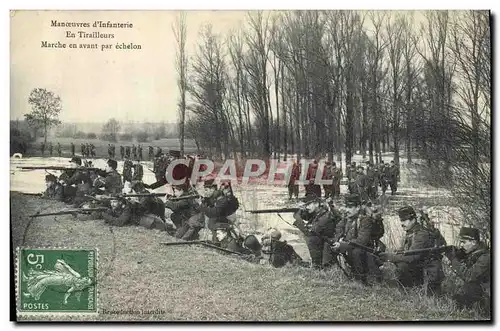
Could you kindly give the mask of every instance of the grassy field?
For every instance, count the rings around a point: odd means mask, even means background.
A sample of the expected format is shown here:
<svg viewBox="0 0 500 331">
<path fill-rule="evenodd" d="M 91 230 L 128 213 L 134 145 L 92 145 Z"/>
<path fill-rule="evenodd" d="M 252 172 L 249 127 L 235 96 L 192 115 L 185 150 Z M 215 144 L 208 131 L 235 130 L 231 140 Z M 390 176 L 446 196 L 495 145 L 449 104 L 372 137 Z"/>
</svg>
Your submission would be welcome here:
<svg viewBox="0 0 500 331">
<path fill-rule="evenodd" d="M 136 227 L 110 228 L 102 220 L 82 221 L 66 216 L 37 218 L 30 222 L 27 216 L 41 210 L 46 212 L 63 208 L 65 204 L 46 201 L 11 192 L 11 220 L 14 249 L 17 245 L 40 246 L 98 247 L 100 252 L 98 278 L 99 306 L 103 313 L 96 320 L 235 321 L 376 321 L 461 320 L 485 319 L 475 311 L 458 311 L 448 299 L 437 299 L 425 297 L 417 288 L 406 292 L 391 287 L 378 285 L 368 288 L 354 282 L 346 280 L 340 271 L 336 269 L 328 272 L 294 268 L 275 269 L 268 266 L 257 265 L 204 248 L 192 246 L 160 246 L 160 242 L 174 240 L 163 232 Z M 74 317 L 51 317 L 60 320 L 74 320 Z M 115 314 L 130 310 L 138 311 L 133 314 Z M 154 313 L 144 314 L 145 310 Z"/>
<path fill-rule="evenodd" d="M 71 155 L 70 145 L 72 141 L 75 145 L 75 154 L 81 154 L 81 143 L 95 144 L 96 148 L 96 156 L 102 158 L 108 158 L 108 145 L 110 142 L 97 139 L 91 139 L 57 138 L 47 139 L 47 144 L 51 141 L 54 147 L 53 156 L 57 156 L 57 143 L 60 143 L 62 147 L 62 156 L 67 157 Z M 156 147 L 162 148 L 162 150 L 167 151 L 170 149 L 178 150 L 180 145 L 178 138 L 167 138 L 158 140 L 150 141 L 141 144 L 143 147 L 143 156 L 146 160 L 148 156 L 148 146 L 153 146 L 156 152 Z M 42 138 L 38 138 L 37 140 L 27 152 L 27 156 L 42 156 L 40 147 L 44 139 Z M 113 144 L 116 146 L 115 152 L 118 158 L 120 158 L 120 145 L 132 147 L 133 144 L 137 146 L 138 142 L 126 141 L 119 141 Z M 193 140 L 186 139 L 185 142 L 185 153 L 196 153 L 196 146 Z M 45 156 L 49 155 L 48 147 L 45 148 Z"/>
</svg>

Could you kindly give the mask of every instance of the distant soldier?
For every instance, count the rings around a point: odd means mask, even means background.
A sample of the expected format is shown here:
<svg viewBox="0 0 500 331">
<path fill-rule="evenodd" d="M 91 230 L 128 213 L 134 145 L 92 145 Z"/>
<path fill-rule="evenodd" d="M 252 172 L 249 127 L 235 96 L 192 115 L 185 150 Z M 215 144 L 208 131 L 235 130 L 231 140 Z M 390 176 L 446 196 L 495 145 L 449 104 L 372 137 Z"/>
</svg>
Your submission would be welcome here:
<svg viewBox="0 0 500 331">
<path fill-rule="evenodd" d="M 86 147 L 84 143 L 82 143 L 81 146 L 81 151 L 82 157 L 84 157 L 85 159 L 86 155 Z"/>
<path fill-rule="evenodd" d="M 426 289 L 427 294 L 439 294 L 442 281 L 444 280 L 444 273 L 442 268 L 441 257 L 440 253 L 432 253 L 424 252 L 420 254 L 405 256 L 401 254 L 389 253 L 383 252 L 379 256 L 382 260 L 394 263 L 397 267 L 398 273 L 398 280 L 402 286 L 410 287 L 424 285 Z M 401 249 L 402 251 L 415 250 L 435 247 L 441 244 L 447 244 L 443 240 L 442 235 L 440 238 L 433 232 L 419 224 L 417 216 L 413 208 L 408 205 L 399 209 L 398 212 L 402 227 L 407 232 Z"/>
<path fill-rule="evenodd" d="M 120 145 L 120 153 L 122 161 L 124 159 L 125 151 L 124 146 L 122 145 Z"/>
<path fill-rule="evenodd" d="M 61 157 L 62 151 L 60 143 L 58 141 L 57 148 L 58 156 Z"/>
<path fill-rule="evenodd" d="M 390 167 L 389 169 L 389 164 L 386 164 L 382 161 L 380 165 L 379 176 L 380 185 L 383 193 L 384 195 L 388 187 L 389 181 L 390 171 L 389 173 Z"/>
<path fill-rule="evenodd" d="M 49 154 L 52 158 L 53 152 L 53 145 L 51 141 L 49 144 Z"/>
<path fill-rule="evenodd" d="M 381 274 L 376 259 L 360 248 L 349 244 L 351 242 L 373 249 L 385 250 L 385 245 L 381 244 L 380 240 L 384 234 L 385 230 L 380 214 L 375 215 L 370 212 L 366 213 L 366 207 L 361 205 L 361 197 L 357 194 L 346 195 L 345 202 L 346 208 L 340 221 L 337 223 L 335 231 L 335 239 L 336 243 L 332 246 L 334 250 L 345 255 L 347 262 L 351 267 L 355 279 L 367 284 L 369 275 L 374 275 L 379 280 L 381 280 Z"/>
<path fill-rule="evenodd" d="M 462 227 L 459 234 L 460 240 L 460 248 L 455 247 L 446 254 L 452 265 L 453 271 L 464 281 L 458 294 L 454 295 L 454 299 L 460 308 L 467 307 L 469 308 L 478 302 L 481 308 L 487 309 L 489 305 L 489 300 L 491 296 L 491 255 L 490 251 L 484 243 L 480 241 L 480 237 L 479 230 L 475 228 Z"/>
<path fill-rule="evenodd" d="M 142 162 L 143 158 L 143 149 L 142 145 L 139 145 L 138 148 L 138 156 L 139 160 L 141 160 Z"/>
<path fill-rule="evenodd" d="M 154 155 L 161 155 L 163 153 L 161 148 L 159 147 L 157 147 L 156 154 Z"/>
<path fill-rule="evenodd" d="M 72 141 L 70 145 L 71 151 L 71 156 L 74 157 L 75 155 L 75 146 L 73 142 Z"/>
<path fill-rule="evenodd" d="M 391 195 L 394 195 L 397 191 L 397 184 L 399 180 L 400 176 L 399 166 L 395 164 L 394 160 L 392 160 L 391 163 L 389 171 L 389 182 L 391 190 Z"/>
<path fill-rule="evenodd" d="M 263 252 L 269 254 L 269 262 L 273 267 L 278 268 L 285 266 L 286 264 L 299 265 L 305 265 L 305 264 L 301 257 L 295 251 L 292 246 L 285 241 L 280 241 L 281 237 L 281 232 L 276 229 L 270 229 L 262 238 Z"/>
<path fill-rule="evenodd" d="M 323 187 L 325 198 L 328 198 L 333 196 L 333 172 L 332 165 L 330 161 L 326 161 L 323 173 L 323 179 L 326 180 L 332 181 L 332 184 L 324 184 Z"/>
<path fill-rule="evenodd" d="M 358 166 L 356 178 L 355 183 L 355 194 L 358 194 L 360 197 L 362 202 L 367 202 L 370 198 L 368 194 L 368 188 L 370 184 L 370 180 L 366 174 L 365 170 L 362 166 Z"/>
<path fill-rule="evenodd" d="M 352 194 L 357 193 L 358 191 L 356 184 L 357 174 L 356 162 L 352 162 L 350 166 L 349 165 L 347 169 L 348 187 L 349 193 Z"/>
<path fill-rule="evenodd" d="M 90 153 L 92 158 L 95 158 L 96 156 L 96 149 L 94 144 L 90 144 Z"/>
<path fill-rule="evenodd" d="M 343 177 L 343 174 L 341 168 L 337 168 L 336 163 L 337 162 L 332 162 L 333 185 L 333 190 L 332 195 L 335 199 L 336 198 L 340 197 L 340 184 Z"/>
<path fill-rule="evenodd" d="M 113 157 L 112 153 L 112 149 L 111 144 L 108 143 L 108 158 L 112 159 L 111 158 Z"/>
<path fill-rule="evenodd" d="M 300 176 L 300 168 L 296 162 L 294 160 L 293 164 L 289 181 L 288 185 L 288 189 L 289 199 L 291 200 L 293 195 L 297 199 L 298 199 L 299 193 L 299 186 L 296 182 L 299 180 Z"/>
<path fill-rule="evenodd" d="M 153 160 L 154 156 L 154 150 L 153 146 L 150 145 L 148 148 L 148 152 L 149 160 Z"/>
<path fill-rule="evenodd" d="M 60 201 L 64 201 L 64 199 L 63 186 L 58 182 L 57 177 L 51 174 L 47 175 L 46 175 L 45 179 L 46 185 L 46 189 L 42 196 L 42 198 L 55 200 Z"/>
<path fill-rule="evenodd" d="M 42 157 L 44 157 L 45 147 L 44 141 L 43 143 L 42 141 L 41 145 L 40 149 L 41 148 Z"/>
<path fill-rule="evenodd" d="M 113 159 L 115 159 L 116 155 L 116 147 L 113 143 L 111 146 L 111 154 Z"/>
<path fill-rule="evenodd" d="M 134 159 L 137 159 L 137 148 L 135 144 L 133 144 L 132 147 L 132 154 Z"/>
<path fill-rule="evenodd" d="M 315 159 L 312 164 L 309 165 L 308 171 L 306 175 L 306 179 L 309 183 L 305 185 L 305 196 L 308 197 L 315 197 L 320 198 L 321 196 L 321 187 L 320 185 L 315 183 L 316 174 L 318 169 L 318 163 Z"/>
<path fill-rule="evenodd" d="M 123 188 L 122 180 L 120 175 L 117 171 L 117 161 L 111 159 L 107 161 L 106 170 L 105 168 L 106 176 L 104 177 L 100 176 L 94 183 L 95 189 L 104 188 L 104 192 L 99 192 L 102 194 L 109 194 L 107 195 L 117 194 L 121 193 Z"/>
<path fill-rule="evenodd" d="M 367 168 L 366 174 L 367 178 L 367 194 L 370 199 L 375 199 L 377 198 L 379 178 L 378 169 L 368 161 L 366 162 Z"/>
<path fill-rule="evenodd" d="M 138 159 L 133 166 L 133 173 L 132 180 L 135 181 L 141 181 L 142 183 L 143 176 L 144 174 L 143 167 Z"/>
<path fill-rule="evenodd" d="M 130 161 L 129 157 L 126 155 L 125 157 L 122 174 L 124 183 L 125 182 L 131 182 L 133 177 L 133 165 L 132 161 Z"/>
<path fill-rule="evenodd" d="M 128 158 L 130 158 L 131 154 L 131 150 L 130 146 L 126 146 L 125 152 L 125 156 Z"/>
<path fill-rule="evenodd" d="M 329 207 L 322 200 L 316 199 L 307 204 L 304 208 L 294 213 L 295 222 L 293 224 L 307 237 L 306 241 L 312 261 L 312 267 L 320 269 L 326 267 L 332 264 L 334 258 L 331 252 L 327 239 L 334 239 L 336 223 L 340 220 L 340 214 L 335 210 L 330 211 Z"/>
</svg>

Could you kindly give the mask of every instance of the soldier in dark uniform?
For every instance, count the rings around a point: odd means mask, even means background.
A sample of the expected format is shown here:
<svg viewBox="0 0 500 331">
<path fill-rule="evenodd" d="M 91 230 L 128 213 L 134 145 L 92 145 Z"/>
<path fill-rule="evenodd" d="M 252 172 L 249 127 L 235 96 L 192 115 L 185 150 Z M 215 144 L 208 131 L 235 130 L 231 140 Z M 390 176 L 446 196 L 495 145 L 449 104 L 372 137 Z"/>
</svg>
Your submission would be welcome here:
<svg viewBox="0 0 500 331">
<path fill-rule="evenodd" d="M 42 142 L 40 147 L 41 149 L 42 157 L 44 157 L 45 148 L 45 144 Z"/>
<path fill-rule="evenodd" d="M 298 199 L 299 191 L 299 185 L 295 182 L 299 180 L 300 176 L 300 168 L 296 162 L 294 160 L 293 164 L 289 181 L 288 186 L 289 199 L 291 200 L 293 195 L 297 199 Z"/>
<path fill-rule="evenodd" d="M 488 310 L 490 304 L 491 278 L 491 255 L 490 251 L 484 243 L 480 241 L 480 237 L 479 230 L 475 228 L 462 227 L 459 234 L 460 240 L 459 248 L 455 247 L 446 253 L 447 256 L 450 261 L 455 272 L 464 282 L 459 292 L 454 295 L 454 299 L 460 308 L 466 307 L 470 308 L 477 302 L 481 308 Z"/>
<path fill-rule="evenodd" d="M 279 268 L 285 266 L 286 264 L 299 265 L 304 266 L 305 264 L 301 257 L 296 253 L 292 246 L 285 241 L 280 241 L 281 237 L 281 231 L 274 229 L 270 229 L 262 238 L 262 244 L 264 248 L 263 251 L 269 254 L 269 263 L 274 267 Z"/>
<path fill-rule="evenodd" d="M 58 141 L 57 148 L 58 156 L 61 157 L 62 150 L 61 147 L 60 143 Z"/>
<path fill-rule="evenodd" d="M 52 158 L 53 152 L 53 145 L 51 141 L 49 144 L 49 154 Z"/>
<path fill-rule="evenodd" d="M 294 214 L 295 222 L 293 223 L 306 237 L 306 241 L 312 261 L 313 268 L 322 268 L 331 265 L 333 258 L 328 241 L 334 237 L 336 224 L 340 219 L 340 214 L 335 210 L 330 211 L 330 207 L 318 199 L 310 201 L 304 208 L 302 208 Z"/>
<path fill-rule="evenodd" d="M 379 173 L 380 183 L 380 185 L 383 193 L 384 195 L 388 187 L 390 174 L 389 172 L 390 168 L 389 169 L 389 164 L 384 164 L 383 161 L 382 161 Z"/>
<path fill-rule="evenodd" d="M 150 145 L 148 148 L 148 152 L 149 160 L 153 160 L 154 156 L 154 148 Z"/>
<path fill-rule="evenodd" d="M 398 280 L 404 286 L 416 286 L 425 285 L 428 294 L 439 294 L 441 285 L 444 278 L 444 273 L 442 268 L 441 257 L 440 253 L 431 254 L 425 253 L 415 255 L 405 256 L 399 254 L 383 252 L 379 255 L 382 260 L 394 263 L 397 267 L 398 271 Z M 419 224 L 416 213 L 411 206 L 406 206 L 399 209 L 398 212 L 402 227 L 407 232 L 402 247 L 402 251 L 422 249 L 435 247 L 438 239 L 435 234 L 430 231 Z"/>
<path fill-rule="evenodd" d="M 112 157 L 110 158 L 115 159 L 116 155 L 116 147 L 113 143 L 111 146 Z"/>
<path fill-rule="evenodd" d="M 138 156 L 139 160 L 141 160 L 142 162 L 143 158 L 143 149 L 142 145 L 139 145 L 138 148 Z"/>
<path fill-rule="evenodd" d="M 397 191 L 397 183 L 399 182 L 400 178 L 399 166 L 397 166 L 393 160 L 391 163 L 389 171 L 389 183 L 391 190 L 391 195 L 394 195 Z"/>
<path fill-rule="evenodd" d="M 122 174 L 123 176 L 123 181 L 126 182 L 131 182 L 133 177 L 133 165 L 132 161 L 130 161 L 128 156 L 126 155 L 125 157 Z"/>
<path fill-rule="evenodd" d="M 368 177 L 365 172 L 365 170 L 362 166 L 358 166 L 356 178 L 355 183 L 356 190 L 355 193 L 359 195 L 361 199 L 362 202 L 366 202 L 369 200 L 368 189 L 370 182 Z"/>
<path fill-rule="evenodd" d="M 352 162 L 350 166 L 347 170 L 348 186 L 349 193 L 353 194 L 358 192 L 356 184 L 357 170 L 356 166 L 356 162 Z"/>
<path fill-rule="evenodd" d="M 110 160 L 113 156 L 112 155 L 112 149 L 111 144 L 108 143 L 108 157 Z"/>
<path fill-rule="evenodd" d="M 114 226 L 139 225 L 139 221 L 137 216 L 134 211 L 132 203 L 126 199 L 122 198 L 119 198 L 110 200 L 110 208 L 106 211 L 102 212 L 101 216 L 107 224 Z"/>
<path fill-rule="evenodd" d="M 306 180 L 308 180 L 308 184 L 305 185 L 305 196 L 308 197 L 313 197 L 320 198 L 321 196 L 321 187 L 320 185 L 315 183 L 316 174 L 318 169 L 318 163 L 315 159 L 312 164 L 309 165 L 309 168 L 306 176 Z"/>
<path fill-rule="evenodd" d="M 137 148 L 135 144 L 133 144 L 132 147 L 132 154 L 134 159 L 137 159 Z"/>
<path fill-rule="evenodd" d="M 341 168 L 336 166 L 336 162 L 332 162 L 333 186 L 332 184 L 333 189 L 332 192 L 332 197 L 337 198 L 341 197 L 340 196 L 340 185 L 343 175 Z"/>
<path fill-rule="evenodd" d="M 82 157 L 85 157 L 86 155 L 86 147 L 84 143 L 82 143 L 81 146 L 81 151 Z"/>
<path fill-rule="evenodd" d="M 126 146 L 125 151 L 125 156 L 128 158 L 130 158 L 131 154 L 131 150 L 130 146 Z"/>
<path fill-rule="evenodd" d="M 124 146 L 122 145 L 120 145 L 120 152 L 121 158 L 123 161 L 124 157 L 125 151 L 124 149 Z"/>
<path fill-rule="evenodd" d="M 175 201 L 169 200 L 168 197 L 165 203 L 165 207 L 173 211 L 173 213 L 170 217 L 171 221 L 173 222 L 177 229 L 181 229 L 186 221 L 199 212 L 197 203 L 195 198 L 186 199 Z M 176 186 L 176 196 L 181 197 L 194 196 L 195 192 L 191 190 L 188 184 L 184 184 Z M 182 238 L 182 235 L 178 236 Z"/>
<path fill-rule="evenodd" d="M 55 200 L 60 201 L 64 201 L 64 197 L 63 186 L 58 182 L 57 177 L 51 174 L 47 175 L 46 175 L 45 179 L 46 185 L 46 189 L 43 194 L 42 198 Z"/>
<path fill-rule="evenodd" d="M 141 181 L 142 183 L 143 176 L 144 174 L 143 167 L 138 159 L 136 162 L 133 166 L 133 173 L 132 180 L 135 181 Z"/>
<path fill-rule="evenodd" d="M 76 170 L 66 172 L 61 175 L 60 179 L 64 184 L 64 191 L 65 200 L 72 203 L 77 207 L 81 203 L 85 201 L 84 196 L 90 193 L 92 185 L 90 177 L 87 170 L 82 166 L 81 158 L 77 157 L 73 157 L 70 161 L 71 165 Z"/>
<path fill-rule="evenodd" d="M 258 262 L 262 258 L 261 254 L 261 250 L 262 246 L 255 237 L 256 236 L 251 235 L 244 238 L 238 236 L 234 233 L 233 228 L 231 224 L 225 223 L 215 223 L 214 226 L 216 234 L 218 245 L 222 248 L 245 255 L 245 259 L 252 262 Z"/>
<path fill-rule="evenodd" d="M 324 180 L 328 180 L 332 182 L 332 184 L 324 184 L 323 187 L 325 198 L 328 198 L 333 196 L 333 167 L 330 161 L 327 161 L 324 168 L 323 177 Z"/>
<path fill-rule="evenodd" d="M 123 188 L 122 180 L 120 175 L 117 171 L 117 161 L 111 159 L 107 161 L 107 165 L 105 170 L 106 174 L 105 178 L 99 177 L 94 183 L 95 189 L 104 188 L 104 192 L 99 192 L 109 195 L 118 194 L 122 192 Z"/>
<path fill-rule="evenodd" d="M 71 156 L 74 157 L 75 155 L 75 146 L 73 142 L 72 141 L 70 145 L 71 151 Z"/>
</svg>

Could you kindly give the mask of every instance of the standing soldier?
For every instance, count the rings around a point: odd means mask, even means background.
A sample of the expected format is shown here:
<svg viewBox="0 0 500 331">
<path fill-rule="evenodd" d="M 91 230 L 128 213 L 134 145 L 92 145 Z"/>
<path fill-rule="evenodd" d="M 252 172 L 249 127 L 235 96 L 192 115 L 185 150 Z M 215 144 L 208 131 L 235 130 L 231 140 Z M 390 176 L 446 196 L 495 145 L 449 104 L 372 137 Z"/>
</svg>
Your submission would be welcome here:
<svg viewBox="0 0 500 331">
<path fill-rule="evenodd" d="M 125 152 L 124 150 L 124 146 L 122 145 L 120 145 L 120 152 L 121 158 L 123 161 Z"/>
<path fill-rule="evenodd" d="M 333 185 L 333 190 L 332 195 L 335 199 L 340 197 L 340 183 L 342 179 L 343 175 L 341 168 L 337 168 L 335 162 L 332 162 Z"/>
<path fill-rule="evenodd" d="M 49 144 L 49 153 L 52 158 L 53 152 L 53 145 L 51 141 Z"/>
<path fill-rule="evenodd" d="M 122 174 L 124 183 L 125 182 L 129 182 L 129 184 L 132 180 L 133 170 L 133 165 L 132 161 L 130 161 L 128 156 L 126 154 L 123 168 L 123 172 Z"/>
<path fill-rule="evenodd" d="M 159 155 L 160 154 L 161 156 L 162 152 L 162 150 L 159 146 L 158 148 L 157 146 L 156 155 Z"/>
<path fill-rule="evenodd" d="M 388 253 L 383 252 L 379 256 L 382 261 L 386 261 L 394 263 L 397 267 L 398 273 L 398 279 L 402 286 L 410 287 L 424 285 L 426 289 L 427 294 L 439 294 L 441 285 L 444 278 L 444 273 L 442 268 L 441 257 L 440 253 L 433 253 L 423 252 L 419 254 L 410 255 L 406 256 L 402 254 Z M 417 216 L 413 208 L 408 205 L 399 209 L 398 212 L 402 227 L 407 232 L 402 247 L 401 251 L 417 250 L 436 247 L 439 244 L 446 244 L 440 234 L 425 228 L 418 222 Z"/>
<path fill-rule="evenodd" d="M 299 186 L 296 182 L 300 177 L 300 168 L 294 160 L 293 164 L 289 181 L 288 185 L 288 189 L 289 199 L 291 200 L 293 195 L 297 199 L 298 199 L 299 191 Z"/>
<path fill-rule="evenodd" d="M 137 159 L 137 148 L 135 144 L 133 144 L 132 147 L 132 154 L 134 159 Z"/>
<path fill-rule="evenodd" d="M 131 150 L 130 146 L 126 146 L 125 153 L 126 157 L 129 158 L 130 158 L 131 154 Z"/>
<path fill-rule="evenodd" d="M 391 163 L 389 170 L 389 182 L 391 190 L 391 195 L 394 195 L 397 191 L 397 184 L 399 180 L 400 175 L 399 172 L 399 167 L 396 165 L 394 160 L 392 160 Z"/>
<path fill-rule="evenodd" d="M 142 162 L 143 158 L 143 149 L 142 145 L 139 145 L 138 148 L 138 154 L 139 160 L 141 160 Z"/>
<path fill-rule="evenodd" d="M 330 211 L 329 207 L 320 200 L 316 199 L 307 204 L 304 208 L 294 213 L 295 222 L 292 224 L 297 227 L 307 237 L 306 241 L 312 261 L 312 266 L 319 269 L 331 265 L 334 259 L 327 238 L 332 239 L 335 234 L 335 228 L 337 223 L 340 219 L 340 214 L 336 210 Z"/>
<path fill-rule="evenodd" d="M 111 146 L 112 156 L 112 158 L 115 159 L 116 155 L 116 147 L 113 143 Z"/>
<path fill-rule="evenodd" d="M 367 202 L 369 199 L 367 188 L 369 187 L 369 179 L 365 172 L 365 170 L 362 166 L 358 166 L 358 170 L 355 183 L 356 187 L 356 192 L 360 197 L 362 202 Z"/>
<path fill-rule="evenodd" d="M 149 160 L 153 160 L 154 156 L 154 148 L 150 145 L 148 148 L 148 152 Z"/>
<path fill-rule="evenodd" d="M 480 237 L 479 230 L 475 228 L 462 227 L 459 234 L 460 240 L 460 248 L 455 247 L 446 253 L 456 274 L 463 280 L 463 284 L 458 294 L 454 295 L 454 299 L 461 308 L 467 307 L 470 308 L 474 303 L 479 302 L 481 308 L 487 308 L 490 299 L 491 273 L 491 262 L 490 251 L 484 243 L 480 241 Z"/>
<path fill-rule="evenodd" d="M 82 157 L 85 157 L 86 153 L 85 150 L 86 148 L 83 142 L 81 145 L 81 151 Z"/>
<path fill-rule="evenodd" d="M 61 157 L 61 154 L 62 152 L 60 143 L 58 141 L 57 148 L 58 156 Z"/>
<path fill-rule="evenodd" d="M 75 155 L 75 146 L 73 142 L 72 141 L 70 145 L 71 151 L 71 156 L 74 157 Z"/>
<path fill-rule="evenodd" d="M 132 180 L 134 181 L 138 181 L 142 182 L 144 172 L 143 171 L 143 167 L 140 162 L 141 161 L 137 159 L 135 164 L 133 166 L 133 175 Z"/>
<path fill-rule="evenodd" d="M 356 167 L 356 162 L 352 162 L 350 166 L 347 170 L 348 185 L 349 193 L 352 194 L 356 192 L 357 192 L 356 181 L 357 174 Z"/>
<path fill-rule="evenodd" d="M 323 179 L 326 180 L 331 180 L 332 184 L 324 184 L 323 187 L 325 195 L 325 199 L 333 196 L 333 171 L 332 165 L 330 161 L 326 161 L 323 175 Z"/>
<path fill-rule="evenodd" d="M 96 145 L 92 144 L 91 143 L 90 148 L 91 157 L 94 158 L 96 157 L 96 153 L 95 146 Z"/>
<path fill-rule="evenodd" d="M 315 183 L 316 174 L 318 169 L 318 163 L 315 159 L 312 164 L 310 164 L 306 177 L 306 179 L 309 183 L 305 185 L 305 189 L 306 193 L 305 196 L 308 197 L 310 197 L 308 196 L 320 198 L 321 196 L 321 187 L 320 185 Z"/>
<path fill-rule="evenodd" d="M 111 160 L 112 156 L 113 158 L 112 153 L 112 149 L 111 144 L 108 143 L 108 156 Z"/>
<path fill-rule="evenodd" d="M 41 144 L 41 148 L 40 146 L 41 149 L 42 157 L 44 157 L 45 145 L 43 141 Z"/>
</svg>

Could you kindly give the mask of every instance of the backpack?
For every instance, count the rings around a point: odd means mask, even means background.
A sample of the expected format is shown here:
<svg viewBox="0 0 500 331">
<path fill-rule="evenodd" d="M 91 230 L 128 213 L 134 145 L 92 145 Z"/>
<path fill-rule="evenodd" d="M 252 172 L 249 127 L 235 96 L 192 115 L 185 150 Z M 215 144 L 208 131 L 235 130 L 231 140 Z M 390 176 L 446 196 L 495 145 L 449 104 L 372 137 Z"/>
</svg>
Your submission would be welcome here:
<svg viewBox="0 0 500 331">
<path fill-rule="evenodd" d="M 226 215 L 227 216 L 234 214 L 239 208 L 239 202 L 237 198 L 233 195 L 232 194 L 227 196 L 228 204 Z"/>
<path fill-rule="evenodd" d="M 380 214 L 373 216 L 368 216 L 371 218 L 372 222 L 372 238 L 375 240 L 379 240 L 382 238 L 385 233 L 385 229 L 382 216 Z"/>
</svg>

